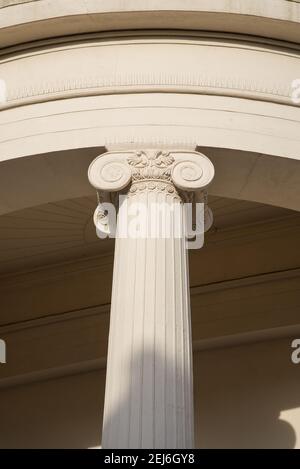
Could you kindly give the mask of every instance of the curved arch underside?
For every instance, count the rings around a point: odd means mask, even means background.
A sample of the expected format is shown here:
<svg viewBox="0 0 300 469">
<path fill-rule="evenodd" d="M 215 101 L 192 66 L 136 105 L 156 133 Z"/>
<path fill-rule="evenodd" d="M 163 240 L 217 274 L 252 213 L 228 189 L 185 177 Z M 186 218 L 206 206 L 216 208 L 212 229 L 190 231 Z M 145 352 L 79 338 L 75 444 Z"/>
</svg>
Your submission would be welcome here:
<svg viewBox="0 0 300 469">
<path fill-rule="evenodd" d="M 89 185 L 87 177 L 87 170 L 90 163 L 96 156 L 107 150 L 102 147 L 88 148 L 54 152 L 5 161 L 1 163 L 0 179 L 0 215 L 30 207 L 36 206 L 51 202 L 93 195 L 95 190 Z M 209 194 L 216 196 L 252 201 L 299 211 L 300 207 L 300 166 L 298 160 L 291 159 L 251 152 L 220 148 L 198 147 L 197 150 L 206 154 L 214 164 L 216 173 L 215 179 L 209 188 Z"/>
</svg>

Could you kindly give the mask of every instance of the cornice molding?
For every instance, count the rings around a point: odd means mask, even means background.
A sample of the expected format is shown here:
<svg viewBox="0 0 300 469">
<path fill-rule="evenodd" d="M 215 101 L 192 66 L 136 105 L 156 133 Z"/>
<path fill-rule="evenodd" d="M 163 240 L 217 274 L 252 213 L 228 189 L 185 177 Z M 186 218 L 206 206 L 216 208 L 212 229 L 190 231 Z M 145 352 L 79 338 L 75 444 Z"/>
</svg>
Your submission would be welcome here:
<svg viewBox="0 0 300 469">
<path fill-rule="evenodd" d="M 77 97 L 98 96 L 109 94 L 146 93 L 157 92 L 163 93 L 201 94 L 222 96 L 243 98 L 282 104 L 293 105 L 291 98 L 292 89 L 290 85 L 278 82 L 270 83 L 257 80 L 245 80 L 238 77 L 234 74 L 228 77 L 217 74 L 206 75 L 187 73 L 179 73 L 175 75 L 160 72 L 138 73 L 125 73 L 121 76 L 109 75 L 105 76 L 101 75 L 92 77 L 85 76 L 71 79 L 63 79 L 59 82 L 51 81 L 35 86 L 15 88 L 10 90 L 5 104 L 1 104 L 0 109 L 4 110 L 20 106 L 35 104 L 58 99 L 68 99 Z"/>
<path fill-rule="evenodd" d="M 190 290 L 191 297 L 200 296 L 207 293 L 218 292 L 225 290 L 267 283 L 276 282 L 288 279 L 300 278 L 300 268 L 289 269 L 289 270 L 269 272 L 263 274 L 253 275 L 246 277 L 239 278 L 197 286 L 191 287 Z M 109 314 L 110 310 L 110 304 L 98 305 L 94 305 L 94 306 L 52 315 L 41 317 L 0 326 L 0 336 L 31 328 L 45 326 L 62 322 L 87 318 L 92 316 L 96 316 Z"/>
<path fill-rule="evenodd" d="M 0 335 L 3 335 L 37 327 L 46 326 L 53 324 L 74 320 L 87 318 L 93 316 L 97 316 L 100 314 L 109 314 L 110 308 L 110 304 L 105 305 L 96 305 L 92 307 L 83 308 L 78 310 L 55 314 L 55 315 L 46 316 L 18 322 L 0 326 Z"/>
<path fill-rule="evenodd" d="M 41 0 L 12 5 L 1 9 L 2 21 L 2 27 L 0 31 L 0 43 L 4 46 L 38 40 L 46 37 L 63 36 L 69 35 L 75 32 L 84 32 L 141 29 L 179 29 L 227 31 L 276 38 L 294 42 L 300 42 L 299 32 L 300 8 L 298 0 L 278 0 L 270 9 L 268 0 L 245 0 L 241 3 L 237 0 L 228 1 L 224 0 L 167 0 L 158 4 L 156 0 L 136 0 L 124 2 L 120 0 L 62 0 L 51 2 Z"/>
<path fill-rule="evenodd" d="M 20 106 L 76 97 L 99 96 L 109 94 L 148 93 L 158 92 L 164 93 L 202 94 L 242 98 L 292 105 L 292 80 L 298 78 L 296 70 L 300 59 L 299 51 L 272 45 L 266 45 L 244 40 L 200 36 L 168 35 L 154 36 L 150 34 L 142 36 L 107 37 L 95 36 L 71 42 L 43 45 L 32 50 L 15 52 L 9 55 L 0 57 L 0 78 L 7 82 L 7 93 L 6 100 L 0 108 L 4 110 Z M 210 60 L 212 52 L 221 63 L 220 69 L 214 67 Z M 174 53 L 182 65 L 179 69 L 174 61 Z M 271 77 L 267 72 L 269 62 L 274 72 Z M 98 62 L 105 62 L 106 68 L 97 67 Z M 115 63 L 115 55 L 120 53 L 121 60 Z M 264 70 L 259 64 L 263 56 L 265 64 Z M 149 56 L 149 62 L 144 60 L 145 54 Z M 132 47 L 136 48 L 133 61 Z M 21 72 L 16 76 L 16 65 Z M 55 63 L 59 64 L 57 73 Z M 244 73 L 246 66 L 249 73 Z M 279 54 L 282 60 L 276 59 Z M 166 57 L 170 58 L 166 64 Z M 239 67 L 238 63 L 245 64 Z M 283 69 L 284 73 L 278 74 Z M 258 67 L 254 67 L 258 61 Z"/>
<path fill-rule="evenodd" d="M 266 330 L 255 331 L 251 332 L 224 336 L 210 339 L 206 339 L 193 341 L 193 352 L 194 354 L 211 350 L 234 347 L 251 344 L 299 336 L 300 332 L 300 325 L 296 324 L 290 326 L 276 327 Z M 106 357 L 96 359 L 92 359 L 62 366 L 58 366 L 41 370 L 20 374 L 13 375 L 5 378 L 0 379 L 0 390 L 27 384 L 65 377 L 77 374 L 89 373 L 94 371 L 105 370 L 106 366 Z"/>
<path fill-rule="evenodd" d="M 61 331 L 59 339 L 59 347 L 61 347 L 64 339 L 69 340 L 69 345 L 66 344 L 67 353 L 63 353 L 61 363 L 56 360 L 52 363 L 48 360 L 46 369 L 41 368 L 39 360 L 32 365 L 25 360 L 21 367 L 16 372 L 13 368 L 5 373 L 5 377 L 0 379 L 0 389 L 48 379 L 53 379 L 69 375 L 89 372 L 105 368 L 106 364 L 105 350 L 106 346 L 101 345 L 101 352 L 100 356 L 94 353 L 98 348 L 95 335 L 88 332 L 96 325 L 107 329 L 110 304 L 100 305 L 50 316 L 46 318 L 39 318 L 0 327 L 0 336 L 12 340 L 11 344 L 23 344 L 26 337 L 31 337 L 31 340 L 26 342 L 26 352 L 30 357 L 34 352 L 34 348 L 41 345 L 45 337 L 47 344 L 55 332 Z M 300 332 L 300 324 L 291 322 L 296 313 L 289 312 L 288 321 L 278 322 L 278 320 L 270 321 L 270 327 L 263 327 L 256 329 L 250 328 L 236 332 L 234 328 L 226 334 L 218 336 L 214 333 L 214 322 L 208 326 L 211 333 L 202 338 L 197 332 L 197 326 L 195 330 L 193 344 L 194 353 L 212 349 L 230 347 L 294 336 Z M 283 281 L 281 293 L 288 294 L 300 284 L 300 268 L 278 272 L 274 272 L 200 286 L 191 288 L 191 299 L 202 302 L 205 295 L 219 293 L 226 290 L 234 289 L 243 291 L 243 301 L 247 301 L 245 291 L 248 287 L 274 283 L 274 289 L 279 282 Z M 84 352 L 82 360 L 77 360 L 79 342 L 78 338 L 78 328 L 88 334 L 88 339 Z M 288 310 L 295 310 L 296 306 L 295 302 L 288 306 Z M 227 301 L 231 300 L 225 296 L 222 310 Z M 253 290 L 249 290 L 248 296 L 252 298 Z M 62 326 L 67 320 L 68 324 L 66 330 Z M 97 336 L 97 340 L 107 340 L 101 336 Z M 265 291 L 270 293 L 270 285 Z M 99 316 L 103 317 L 99 323 Z M 217 317 L 213 319 L 217 323 Z M 198 313 L 194 312 L 195 318 Z M 240 323 L 239 317 L 236 322 Z"/>
</svg>

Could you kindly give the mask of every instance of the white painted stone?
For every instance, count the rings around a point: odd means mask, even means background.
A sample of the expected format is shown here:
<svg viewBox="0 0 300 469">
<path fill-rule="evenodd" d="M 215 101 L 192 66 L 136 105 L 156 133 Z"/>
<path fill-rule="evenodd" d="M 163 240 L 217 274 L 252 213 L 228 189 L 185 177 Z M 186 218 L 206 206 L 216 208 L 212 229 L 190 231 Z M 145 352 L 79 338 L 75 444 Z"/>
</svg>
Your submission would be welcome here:
<svg viewBox="0 0 300 469">
<path fill-rule="evenodd" d="M 110 191 L 122 190 L 124 181 L 122 174 L 103 175 L 103 167 L 124 167 L 124 178 L 132 180 L 125 192 L 125 199 L 120 205 L 118 216 L 118 236 L 116 240 L 109 340 L 102 448 L 192 448 L 194 439 L 193 420 L 193 392 L 190 309 L 188 263 L 185 234 L 184 208 L 183 203 L 187 194 L 179 189 L 192 191 L 204 188 L 212 180 L 214 173 L 213 164 L 203 155 L 195 152 L 146 150 L 137 152 L 111 152 L 97 158 L 89 168 L 89 181 L 99 190 L 108 189 L 108 179 L 112 179 Z M 139 235 L 122 237 L 121 229 L 135 212 L 136 204 L 140 204 L 146 211 L 141 219 Z M 168 237 L 161 236 L 163 228 L 169 228 Z M 131 168 L 131 177 L 128 178 L 128 168 Z"/>
</svg>

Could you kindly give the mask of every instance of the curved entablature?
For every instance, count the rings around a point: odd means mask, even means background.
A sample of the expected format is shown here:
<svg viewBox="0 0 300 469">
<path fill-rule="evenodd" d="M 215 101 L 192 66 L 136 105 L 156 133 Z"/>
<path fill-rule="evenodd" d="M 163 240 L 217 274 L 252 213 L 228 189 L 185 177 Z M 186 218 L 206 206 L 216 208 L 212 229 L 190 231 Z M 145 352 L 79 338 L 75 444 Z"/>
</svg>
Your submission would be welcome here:
<svg viewBox="0 0 300 469">
<path fill-rule="evenodd" d="M 60 0 L 50 1 L 36 0 L 0 0 L 1 19 L 0 36 L 1 47 L 23 43 L 46 38 L 98 31 L 111 31 L 151 29 L 182 29 L 225 32 L 246 34 L 300 43 L 300 6 L 298 0 L 238 0 L 166 0 L 159 2 L 155 0 L 129 0 L 125 2 L 121 0 Z"/>
<path fill-rule="evenodd" d="M 46 45 L 13 53 L 0 57 L 0 78 L 6 89 L 0 105 L 2 109 L 75 97 L 105 95 L 161 92 L 168 93 L 197 94 L 235 97 L 292 105 L 295 93 L 300 99 L 300 90 L 297 95 L 297 79 L 300 79 L 300 50 L 277 47 L 223 37 L 212 37 L 200 35 L 158 35 L 145 33 L 143 36 L 131 35 L 120 37 L 104 37 L 82 38 L 74 42 Z"/>
<path fill-rule="evenodd" d="M 295 98 L 300 98 L 300 87 L 296 86 L 300 77 L 300 55 L 297 51 L 211 38 L 167 37 L 144 36 L 119 39 L 92 39 L 82 42 L 41 47 L 37 50 L 13 54 L 0 60 L 0 77 L 6 85 L 0 116 L 0 160 L 56 151 L 97 146 L 110 147 L 115 144 L 151 145 L 204 146 L 242 150 L 299 159 L 299 138 L 300 106 Z"/>
<path fill-rule="evenodd" d="M 67 153 L 74 153 L 74 170 L 79 168 L 84 178 L 90 157 L 105 150 L 159 147 L 208 150 L 216 169 L 216 178 L 210 189 L 212 194 L 256 201 L 299 210 L 300 105 L 300 3 L 280 0 L 270 9 L 267 1 L 235 2 L 212 1 L 190 2 L 166 1 L 158 12 L 156 2 L 117 1 L 47 2 L 48 10 L 43 9 L 44 1 L 39 1 L 31 2 L 0 9 L 0 39 L 3 47 L 0 54 L 0 80 L 6 85 L 2 90 L 0 120 L 0 165 L 5 175 L 0 209 L 3 213 L 38 203 L 90 194 L 87 184 L 72 180 L 69 187 L 63 182 L 68 166 Z M 41 183 L 36 194 L 26 194 L 36 167 L 51 182 L 46 191 Z M 7 181 L 22 167 L 26 169 L 27 176 L 16 183 L 13 196 Z M 10 37 L 15 39 L 14 45 L 5 39 Z M 230 177 L 236 171 L 234 185 Z M 261 20 L 266 26 L 263 34 Z"/>
</svg>

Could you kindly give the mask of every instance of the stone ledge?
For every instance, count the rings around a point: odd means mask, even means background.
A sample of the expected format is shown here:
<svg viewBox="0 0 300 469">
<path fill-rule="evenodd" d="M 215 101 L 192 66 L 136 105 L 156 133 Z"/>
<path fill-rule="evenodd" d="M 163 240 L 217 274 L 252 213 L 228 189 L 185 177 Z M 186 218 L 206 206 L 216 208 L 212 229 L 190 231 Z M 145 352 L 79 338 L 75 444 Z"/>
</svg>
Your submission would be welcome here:
<svg viewBox="0 0 300 469">
<path fill-rule="evenodd" d="M 171 29 L 215 31 L 245 34 L 300 43 L 300 6 L 298 0 L 278 0 L 271 5 L 269 0 L 245 0 L 241 3 L 237 0 L 185 0 L 166 0 L 162 3 L 155 0 L 129 0 L 125 3 L 120 0 L 91 0 L 71 2 L 64 0 L 50 1 L 29 1 L 18 4 L 14 2 L 10 5 L 2 0 L 2 5 L 0 33 L 0 43 L 2 47 L 48 38 L 101 31 L 113 31 L 145 29 Z"/>
</svg>

